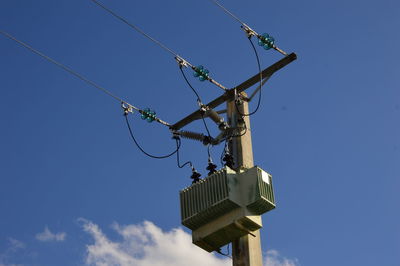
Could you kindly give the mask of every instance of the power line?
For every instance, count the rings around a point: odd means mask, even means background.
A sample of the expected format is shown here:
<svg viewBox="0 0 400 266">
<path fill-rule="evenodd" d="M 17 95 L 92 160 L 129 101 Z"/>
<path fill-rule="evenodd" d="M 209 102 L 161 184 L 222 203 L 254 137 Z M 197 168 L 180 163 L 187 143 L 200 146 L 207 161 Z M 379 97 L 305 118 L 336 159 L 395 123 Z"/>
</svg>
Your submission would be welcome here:
<svg viewBox="0 0 400 266">
<path fill-rule="evenodd" d="M 142 114 L 144 111 L 138 108 L 119 97 L 103 87 L 85 77 L 79 73 L 61 63 L 50 57 L 37 50 L 31 46 L 8 33 L 4 31 L 0 30 L 0 33 L 10 39 L 16 42 L 27 49 L 45 59 L 51 63 L 57 66 L 88 84 L 96 88 L 118 101 L 123 104 L 123 108 L 127 111 L 131 111 L 135 110 Z M 170 124 L 156 117 L 154 120 L 164 125 L 169 127 Z"/>
<path fill-rule="evenodd" d="M 216 0 L 209 0 L 211 1 L 221 8 L 222 10 L 233 18 L 241 24 L 242 24 L 242 28 L 250 38 L 252 35 L 256 36 L 259 40 L 260 41 L 260 45 L 265 46 L 267 50 L 271 48 L 286 56 L 287 56 L 287 53 L 281 49 L 277 47 L 274 43 L 275 41 L 273 37 L 266 34 L 261 35 L 251 28 L 245 23 Z"/>
<path fill-rule="evenodd" d="M 148 34 L 135 25 L 129 22 L 128 20 L 117 14 L 109 8 L 107 7 L 103 4 L 96 0 L 90 0 L 93 2 L 97 5 L 102 8 L 109 13 L 141 34 L 174 56 L 180 67 L 184 66 L 186 67 L 188 66 L 193 70 L 198 73 L 200 71 L 199 67 L 195 66 L 185 59 L 177 54 L 177 53 L 159 41 L 152 37 Z M 229 90 L 228 89 L 220 83 L 208 76 L 208 72 L 207 74 L 202 81 L 207 80 L 225 91 Z"/>
<path fill-rule="evenodd" d="M 159 41 L 147 34 L 145 32 L 135 25 L 131 23 L 121 16 L 120 16 L 113 11 L 109 8 L 104 5 L 98 1 L 96 0 L 90 0 L 93 2 L 97 5 L 105 10 L 115 17 L 123 22 L 138 32 L 158 45 L 162 48 L 176 57 L 181 58 L 177 53 L 163 44 Z"/>
<path fill-rule="evenodd" d="M 235 15 L 219 3 L 218 1 L 214 0 L 209 0 L 213 2 L 222 9 L 226 13 L 236 20 L 241 24 L 244 26 L 248 26 Z"/>
<path fill-rule="evenodd" d="M 139 110 L 138 108 L 128 103 L 119 97 L 114 95 L 114 94 L 92 81 L 75 71 L 59 62 L 55 60 L 35 49 L 29 45 L 19 40 L 10 34 L 6 32 L 0 30 L 0 33 L 12 40 L 18 43 L 32 52 L 40 56 L 50 62 L 56 65 L 69 73 L 73 75 L 92 86 L 102 91 L 113 98 L 121 102 L 128 104 L 135 110 Z"/>
</svg>

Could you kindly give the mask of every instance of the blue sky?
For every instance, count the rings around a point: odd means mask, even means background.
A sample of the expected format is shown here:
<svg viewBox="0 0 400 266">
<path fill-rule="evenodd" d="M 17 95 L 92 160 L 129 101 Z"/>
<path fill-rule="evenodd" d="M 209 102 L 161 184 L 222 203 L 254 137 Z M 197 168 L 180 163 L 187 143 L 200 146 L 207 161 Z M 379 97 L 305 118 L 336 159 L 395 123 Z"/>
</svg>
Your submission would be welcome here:
<svg viewBox="0 0 400 266">
<path fill-rule="evenodd" d="M 297 52 L 298 59 L 270 79 L 264 88 L 261 108 L 252 118 L 254 162 L 273 175 L 278 208 L 263 216 L 262 247 L 280 265 L 328 266 L 333 265 L 373 265 L 398 266 L 400 259 L 399 203 L 400 169 L 400 116 L 399 17 L 400 4 L 395 0 L 371 1 L 255 1 L 222 1 L 220 2 L 258 32 L 267 32 L 274 36 L 278 46 L 289 52 Z M 164 232 L 162 241 L 180 236 L 179 190 L 190 184 L 190 169 L 177 169 L 175 159 L 155 160 L 146 157 L 136 149 L 129 137 L 119 103 L 2 36 L 0 40 L 1 74 L 0 120 L 1 124 L 0 153 L 0 265 L 95 265 L 97 257 L 89 257 L 112 242 L 126 247 L 124 226 L 132 226 L 147 235 L 153 235 L 160 227 Z M 172 56 L 96 6 L 90 1 L 53 1 L 1 0 L 0 5 L 0 24 L 2 29 L 88 77 L 138 107 L 155 109 L 160 118 L 172 123 L 196 109 L 196 98 L 186 85 Z M 104 3 L 196 65 L 206 65 L 214 78 L 228 87 L 233 87 L 258 71 L 254 54 L 238 24 L 209 1 L 153 1 L 103 0 Z M 143 122 L 137 114 L 131 117 L 136 136 L 148 152 L 163 154 L 175 149 L 169 131 L 159 124 Z M 184 139 L 181 153 L 182 159 L 191 159 L 204 175 L 207 161 L 206 147 Z M 190 79 L 206 102 L 220 95 L 219 88 Z M 280 53 L 258 49 L 263 69 L 280 59 Z M 218 161 L 222 147 L 212 148 L 213 160 Z M 220 266 L 228 263 L 219 258 L 208 257 Z M 204 131 L 200 122 L 187 129 Z M 99 235 L 109 240 L 101 243 Z M 135 255 L 125 250 L 131 260 Z"/>
</svg>

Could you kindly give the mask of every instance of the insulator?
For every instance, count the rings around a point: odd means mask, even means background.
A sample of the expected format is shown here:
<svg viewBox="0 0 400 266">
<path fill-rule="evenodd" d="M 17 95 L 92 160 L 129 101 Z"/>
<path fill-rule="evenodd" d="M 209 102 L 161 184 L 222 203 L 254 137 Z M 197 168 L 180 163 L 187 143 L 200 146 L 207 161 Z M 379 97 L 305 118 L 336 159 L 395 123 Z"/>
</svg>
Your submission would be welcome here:
<svg viewBox="0 0 400 266">
<path fill-rule="evenodd" d="M 195 170 L 193 170 L 191 177 L 192 180 L 193 178 L 192 184 L 194 184 L 200 181 L 200 176 L 202 175 Z"/>
<path fill-rule="evenodd" d="M 204 141 L 205 137 L 203 134 L 189 131 L 177 131 L 177 135 L 178 133 L 181 137 L 194 140 L 203 141 Z"/>
<path fill-rule="evenodd" d="M 230 153 L 226 153 L 223 158 L 223 160 L 225 163 L 225 165 L 232 169 L 233 169 L 234 162 L 234 158 L 233 157 Z"/>
<path fill-rule="evenodd" d="M 218 125 L 219 125 L 223 122 L 223 118 L 215 111 L 212 109 L 208 109 L 207 112 L 206 112 L 209 117 Z"/>
<path fill-rule="evenodd" d="M 208 175 L 210 175 L 216 172 L 217 165 L 212 163 L 212 161 L 209 161 L 208 165 L 206 169 L 207 170 L 209 171 Z"/>
<path fill-rule="evenodd" d="M 150 123 L 151 122 L 153 122 L 156 118 L 156 112 L 151 110 L 150 108 L 147 108 L 142 111 L 141 112 L 141 117 L 144 121 L 145 120 Z"/>
<path fill-rule="evenodd" d="M 204 81 L 209 79 L 209 70 L 204 68 L 202 65 L 200 65 L 194 68 L 194 70 L 195 72 L 193 73 L 194 77 L 198 77 L 200 81 Z"/>
<path fill-rule="evenodd" d="M 265 33 L 258 37 L 258 45 L 263 47 L 266 50 L 268 50 L 274 47 L 275 39 L 273 37 L 266 33 Z"/>
</svg>

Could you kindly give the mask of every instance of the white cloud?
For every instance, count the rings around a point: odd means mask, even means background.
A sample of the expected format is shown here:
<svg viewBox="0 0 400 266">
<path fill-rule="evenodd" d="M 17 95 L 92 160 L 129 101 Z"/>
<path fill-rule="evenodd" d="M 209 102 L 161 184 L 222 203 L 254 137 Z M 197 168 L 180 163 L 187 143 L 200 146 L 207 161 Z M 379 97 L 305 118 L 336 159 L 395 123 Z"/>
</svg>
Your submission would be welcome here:
<svg viewBox="0 0 400 266">
<path fill-rule="evenodd" d="M 25 244 L 23 242 L 13 238 L 9 238 L 8 241 L 9 239 L 9 246 L 8 250 L 14 252 L 18 250 L 19 249 L 23 249 L 25 248 Z"/>
<path fill-rule="evenodd" d="M 265 266 L 295 266 L 299 265 L 297 259 L 291 260 L 293 259 L 288 259 L 284 257 L 281 256 L 278 251 L 274 250 L 270 250 L 266 252 L 266 255 L 264 263 Z"/>
<path fill-rule="evenodd" d="M 61 242 L 59 241 L 64 241 L 66 237 L 66 233 L 65 232 L 53 233 L 51 232 L 47 226 L 46 226 L 43 232 L 36 234 L 36 239 L 40 241 L 47 242 L 54 241 Z"/>
<path fill-rule="evenodd" d="M 19 250 L 24 249 L 25 249 L 26 245 L 22 242 L 18 240 L 13 238 L 10 238 L 8 239 L 9 243 L 7 248 L 4 252 L 0 253 L 0 266 L 24 266 L 21 264 L 14 264 L 9 262 L 17 253 Z"/>
<path fill-rule="evenodd" d="M 90 234 L 94 238 L 94 243 L 87 246 L 86 265 L 105 266 L 167 266 L 171 265 L 178 266 L 185 266 L 189 265 L 194 266 L 229 266 L 233 264 L 229 258 L 220 258 L 210 253 L 206 252 L 192 244 L 190 235 L 179 228 L 172 229 L 171 231 L 165 232 L 151 222 L 146 221 L 138 225 L 132 225 L 122 226 L 116 223 L 111 227 L 118 233 L 121 238 L 119 241 L 112 241 L 102 232 L 99 226 L 87 220 L 81 218 L 79 220 L 82 224 L 84 231 Z M 298 266 L 297 261 L 291 260 L 281 257 L 277 251 L 273 250 L 266 253 L 265 266 Z"/>
</svg>

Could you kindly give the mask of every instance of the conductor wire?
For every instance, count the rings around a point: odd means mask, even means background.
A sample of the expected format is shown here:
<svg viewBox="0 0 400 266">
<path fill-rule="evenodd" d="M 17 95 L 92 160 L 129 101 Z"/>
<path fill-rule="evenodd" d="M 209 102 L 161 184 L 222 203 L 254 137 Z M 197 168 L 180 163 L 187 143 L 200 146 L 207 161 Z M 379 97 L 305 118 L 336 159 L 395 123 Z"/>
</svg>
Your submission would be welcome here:
<svg viewBox="0 0 400 266">
<path fill-rule="evenodd" d="M 140 109 L 136 107 L 126 102 L 126 101 L 115 95 L 106 89 L 102 87 L 96 83 L 88 79 L 82 75 L 61 63 L 46 55 L 35 49 L 29 45 L 19 40 L 13 36 L 6 32 L 0 30 L 0 33 L 10 39 L 14 41 L 36 54 L 50 62 L 61 68 L 65 71 L 71 74 L 90 85 L 100 90 L 111 97 L 120 102 L 128 105 L 132 108 L 138 111 Z"/>
<path fill-rule="evenodd" d="M 237 110 L 238 113 L 242 116 L 250 116 L 256 113 L 258 110 L 260 106 L 261 101 L 262 89 L 262 78 L 263 80 L 262 74 L 260 61 L 257 50 L 256 49 L 251 39 L 251 36 L 248 38 L 251 45 L 255 54 L 257 62 L 257 64 L 260 76 L 259 94 L 257 105 L 254 111 L 251 112 L 247 114 L 242 114 L 239 109 L 235 100 L 235 106 Z"/>
<path fill-rule="evenodd" d="M 183 77 L 187 84 L 192 90 L 196 96 L 197 98 L 198 103 L 201 104 L 202 102 L 200 97 L 198 93 L 191 84 L 188 80 L 182 68 L 182 66 L 179 67 L 179 68 L 181 72 Z"/>
<path fill-rule="evenodd" d="M 215 0 L 210 0 L 213 2 L 223 10 L 229 15 L 244 26 L 248 26 L 247 25 L 231 12 L 223 6 L 217 1 Z"/>
<path fill-rule="evenodd" d="M 155 43 L 168 52 L 177 57 L 181 58 L 177 53 L 149 35 L 147 34 L 142 30 L 138 27 L 128 21 L 124 18 L 120 16 L 113 11 L 109 8 L 103 5 L 103 4 L 96 0 L 90 0 L 93 2 L 97 5 L 105 10 L 115 17 L 123 22 L 150 40 Z"/>
<path fill-rule="evenodd" d="M 128 129 L 131 137 L 134 142 L 139 150 L 143 153 L 149 157 L 156 159 L 164 159 L 170 157 L 179 151 L 181 143 L 179 142 L 177 146 L 176 150 L 166 155 L 161 156 L 157 156 L 147 153 L 139 144 L 134 136 L 133 132 L 128 119 L 128 115 L 125 115 L 125 118 Z"/>
<path fill-rule="evenodd" d="M 180 70 L 184 79 L 189 87 L 190 87 L 192 91 L 193 91 L 197 98 L 198 103 L 200 106 L 200 107 L 202 106 L 202 102 L 200 97 L 198 93 L 194 87 L 191 84 L 187 78 L 182 68 L 182 66 L 180 66 Z M 211 135 L 209 129 L 205 120 L 204 115 L 205 114 L 201 113 L 202 120 L 209 138 L 211 139 Z M 210 158 L 210 153 L 208 149 L 208 154 Z"/>
<path fill-rule="evenodd" d="M 158 45 L 165 50 L 174 56 L 177 61 L 184 63 L 185 66 L 189 66 L 195 71 L 196 71 L 196 67 L 186 60 L 180 56 L 174 51 L 163 44 L 159 41 L 147 34 L 142 30 L 138 27 L 128 21 L 124 18 L 117 14 L 109 8 L 104 5 L 98 1 L 96 0 L 90 0 L 93 2 L 97 5 L 105 10 L 115 17 L 135 30 Z M 224 86 L 215 80 L 209 77 L 206 79 L 221 89 L 225 91 L 229 90 Z"/>
<path fill-rule="evenodd" d="M 181 141 L 178 137 L 176 140 L 177 150 L 176 155 L 177 153 L 177 166 L 180 168 L 182 168 L 186 166 L 187 165 L 189 165 L 193 170 L 193 165 L 191 161 L 188 161 L 181 165 L 180 164 L 180 159 L 178 146 L 179 148 L 181 145 Z"/>
</svg>

